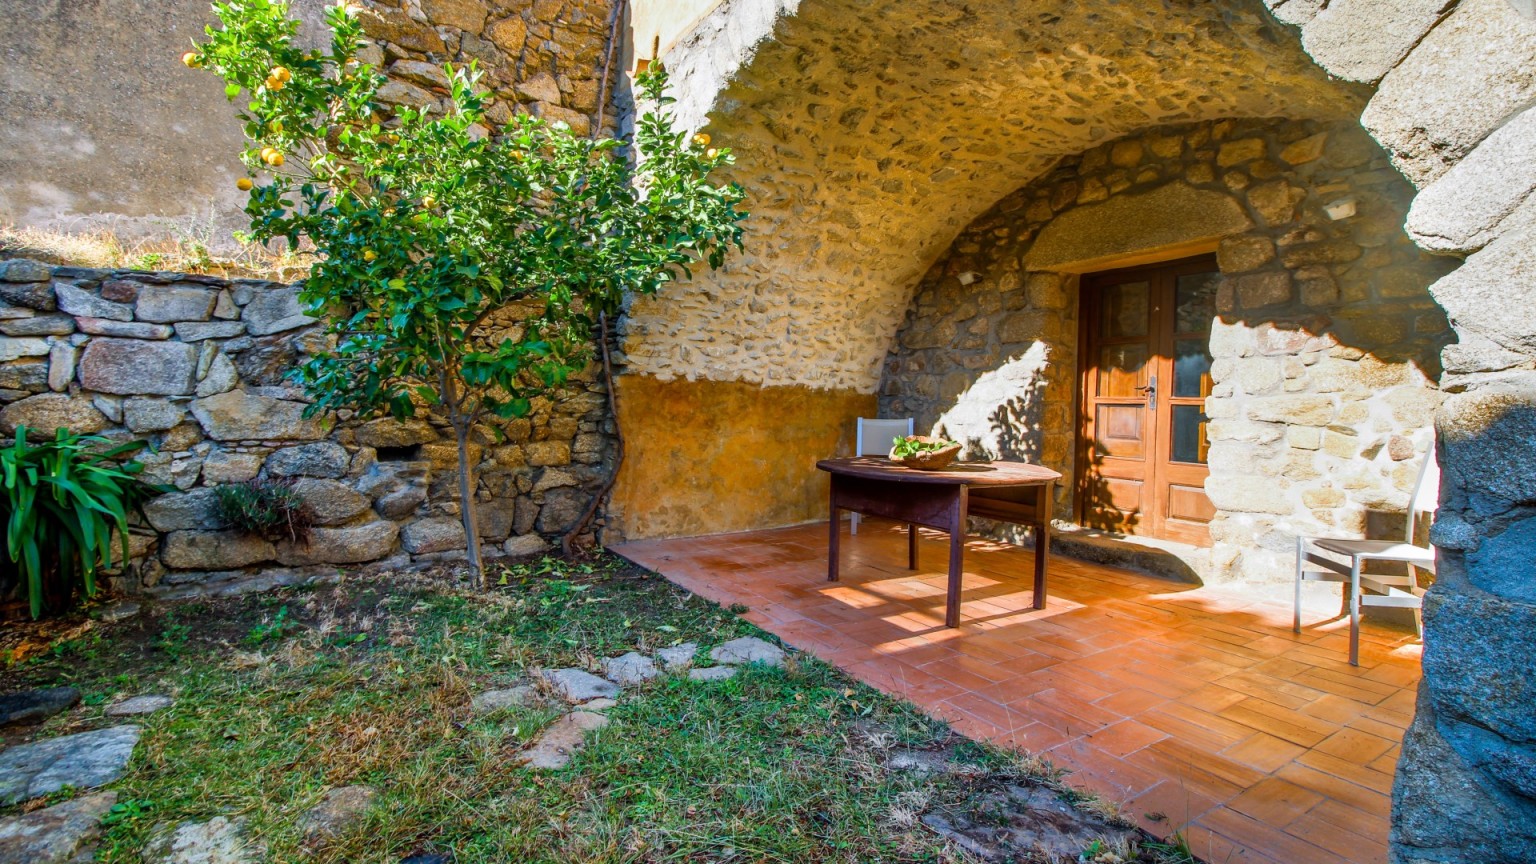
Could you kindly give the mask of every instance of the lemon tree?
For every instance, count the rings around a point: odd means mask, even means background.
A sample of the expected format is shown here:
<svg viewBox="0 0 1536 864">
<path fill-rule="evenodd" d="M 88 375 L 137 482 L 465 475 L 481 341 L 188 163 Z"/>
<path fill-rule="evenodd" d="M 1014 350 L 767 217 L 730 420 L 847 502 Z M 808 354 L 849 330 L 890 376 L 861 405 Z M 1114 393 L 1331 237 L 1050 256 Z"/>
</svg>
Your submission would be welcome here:
<svg viewBox="0 0 1536 864">
<path fill-rule="evenodd" d="M 741 242 L 742 190 L 710 176 L 732 160 L 728 151 L 675 131 L 666 108 L 665 73 L 658 68 L 637 79 L 642 110 L 630 139 L 577 137 L 566 125 L 519 114 L 503 128 L 491 129 L 476 67 L 445 68 L 451 87 L 445 107 L 388 107 L 377 98 L 384 76 L 356 55 L 364 36 L 352 9 L 343 4 L 326 10 L 333 40 L 325 52 L 295 45 L 298 24 L 278 0 L 233 0 L 213 5 L 219 22 L 182 62 L 221 76 L 244 124 L 247 207 L 254 240 L 312 248 L 317 260 L 300 293 L 312 313 L 328 317 L 337 348 L 314 357 L 293 374 L 313 401 L 309 414 L 347 409 L 402 418 L 429 411 L 444 417 L 457 435 L 461 509 L 472 569 L 481 572 L 475 517 L 476 480 L 467 455 L 470 433 L 482 420 L 526 415 L 533 398 L 559 389 L 591 360 L 595 319 L 617 313 L 627 293 L 650 294 L 701 266 L 718 267 Z M 496 312 L 513 304 L 537 312 L 511 327 Z"/>
</svg>

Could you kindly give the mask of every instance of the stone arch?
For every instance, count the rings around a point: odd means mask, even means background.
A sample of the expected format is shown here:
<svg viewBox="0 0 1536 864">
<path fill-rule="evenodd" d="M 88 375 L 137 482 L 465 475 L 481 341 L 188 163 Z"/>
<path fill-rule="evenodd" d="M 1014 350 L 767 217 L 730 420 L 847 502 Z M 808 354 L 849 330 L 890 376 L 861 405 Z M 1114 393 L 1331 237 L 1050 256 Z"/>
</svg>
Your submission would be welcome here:
<svg viewBox="0 0 1536 864">
<path fill-rule="evenodd" d="M 841 0 L 802 0 L 790 14 L 763 0 L 724 3 L 666 58 L 676 75 L 680 119 L 700 125 L 737 155 L 734 175 L 753 196 L 747 250 L 726 268 L 655 301 L 636 301 L 627 324 L 625 348 L 630 405 L 666 403 L 677 413 L 664 420 L 650 412 L 623 419 L 643 447 L 648 423 L 660 435 L 681 435 L 683 457 L 670 461 L 664 448 L 646 465 L 630 459 L 613 506 L 613 524 L 628 536 L 700 533 L 762 526 L 765 511 L 784 522 L 803 521 L 819 513 L 824 490 L 815 481 L 772 484 L 768 505 L 735 481 L 745 465 L 757 476 L 798 476 L 815 454 L 834 451 L 850 417 L 871 410 L 881 363 L 918 279 L 961 229 L 997 200 L 1043 173 L 1062 156 L 1152 126 L 1233 116 L 1290 116 L 1337 120 L 1359 116 L 1366 88 L 1331 80 L 1303 54 L 1294 35 L 1247 0 L 1172 4 L 987 3 L 959 8 L 943 0 L 859 5 Z M 742 449 L 739 443 L 765 427 L 778 429 L 810 449 Z M 667 479 L 685 472 L 690 490 L 710 489 L 711 507 L 692 507 Z M 730 399 L 737 416 L 719 417 L 719 399 Z M 732 396 L 737 385 L 753 385 L 746 400 Z M 653 507 L 657 489 L 667 495 L 667 507 Z"/>
<path fill-rule="evenodd" d="M 1064 155 L 1154 125 L 1229 117 L 1358 118 L 1422 193 L 1407 220 L 1411 235 L 1429 249 L 1468 257 L 1465 266 L 1430 289 L 1450 317 L 1459 342 L 1445 350 L 1442 386 L 1453 393 L 1437 415 L 1443 503 L 1434 539 L 1441 552 L 1439 580 L 1426 601 L 1425 685 L 1398 774 L 1393 840 L 1397 860 L 1471 861 L 1536 859 L 1536 806 L 1528 770 L 1536 740 L 1528 709 L 1536 679 L 1527 655 L 1536 631 L 1536 599 L 1518 565 L 1535 555 L 1536 373 L 1536 136 L 1536 16 L 1528 0 L 1459 0 L 1383 4 L 1354 0 L 1287 0 L 1105 4 L 1003 2 L 961 5 L 933 0 L 726 0 L 667 56 L 688 98 L 679 113 L 738 150 L 738 176 L 756 197 L 751 251 L 727 269 L 658 304 L 637 304 L 629 321 L 620 411 L 636 443 L 659 442 L 642 468 L 630 459 L 612 501 L 612 527 L 638 537 L 734 530 L 815 517 L 822 498 L 810 461 L 847 443 L 848 417 L 871 410 L 881 345 L 894 334 L 908 291 L 961 227 Z M 1329 82 L 1318 66 L 1364 86 Z M 662 522 L 647 519 L 646 507 L 674 514 Z"/>
<path fill-rule="evenodd" d="M 1207 397 L 1212 550 L 1173 548 L 1165 559 L 1171 572 L 1211 580 L 1289 578 L 1288 550 L 1296 534 L 1395 532 L 1419 461 L 1430 442 L 1429 419 L 1441 396 L 1434 384 L 1450 327 L 1426 288 L 1455 264 L 1417 249 L 1401 228 L 1413 188 L 1391 170 L 1387 155 L 1354 123 L 1249 118 L 1158 128 L 1076 153 L 1027 186 L 1007 196 L 969 225 L 921 280 L 886 362 L 879 393 L 882 414 L 915 417 L 920 426 L 966 443 L 974 457 L 1022 458 L 1048 465 L 1069 478 L 1059 489 L 1057 517 L 1075 523 L 1081 502 L 1079 366 L 1084 359 L 1075 274 L 1216 253 L 1211 268 L 1223 274 L 1208 311 L 1211 388 Z M 992 526 L 1006 540 L 1019 533 L 1008 526 Z"/>
</svg>

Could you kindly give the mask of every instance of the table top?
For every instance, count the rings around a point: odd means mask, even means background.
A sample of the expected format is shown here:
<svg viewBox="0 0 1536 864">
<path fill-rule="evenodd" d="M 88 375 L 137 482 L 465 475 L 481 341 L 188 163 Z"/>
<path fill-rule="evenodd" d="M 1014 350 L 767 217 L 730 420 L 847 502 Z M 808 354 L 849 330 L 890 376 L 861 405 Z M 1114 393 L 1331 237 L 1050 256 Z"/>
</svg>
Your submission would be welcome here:
<svg viewBox="0 0 1536 864">
<path fill-rule="evenodd" d="M 989 462 L 958 462 L 941 471 L 927 471 L 899 465 L 884 457 L 866 456 L 820 460 L 817 464 L 818 469 L 834 474 L 891 482 L 978 486 L 1014 486 L 1035 485 L 1061 480 L 1061 474 L 1041 465 L 1005 460 L 997 460 Z"/>
</svg>

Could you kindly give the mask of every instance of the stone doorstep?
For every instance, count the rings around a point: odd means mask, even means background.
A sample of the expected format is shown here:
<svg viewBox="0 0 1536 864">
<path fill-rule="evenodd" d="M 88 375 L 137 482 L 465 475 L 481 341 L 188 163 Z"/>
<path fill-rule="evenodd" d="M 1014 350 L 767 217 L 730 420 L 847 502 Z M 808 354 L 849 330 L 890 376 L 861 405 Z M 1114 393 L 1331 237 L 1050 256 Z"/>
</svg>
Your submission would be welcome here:
<svg viewBox="0 0 1536 864">
<path fill-rule="evenodd" d="M 1211 579 L 1210 549 L 1169 540 L 1121 534 L 1058 523 L 1052 525 L 1051 548 L 1052 553 L 1100 564 L 1105 564 L 1191 584 L 1203 584 L 1218 580 Z M 1033 537 L 1018 544 L 1033 549 Z"/>
</svg>

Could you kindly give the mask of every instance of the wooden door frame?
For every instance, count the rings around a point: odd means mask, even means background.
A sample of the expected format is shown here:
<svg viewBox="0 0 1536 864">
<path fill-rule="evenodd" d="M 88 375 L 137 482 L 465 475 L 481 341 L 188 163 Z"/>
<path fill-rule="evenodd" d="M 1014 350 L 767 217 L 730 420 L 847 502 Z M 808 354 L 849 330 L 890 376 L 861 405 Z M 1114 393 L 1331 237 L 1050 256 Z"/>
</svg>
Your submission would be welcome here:
<svg viewBox="0 0 1536 864">
<path fill-rule="evenodd" d="M 1080 274 L 1077 287 L 1078 315 L 1077 354 L 1073 443 L 1073 521 L 1080 526 L 1086 525 L 1086 508 L 1090 482 L 1086 416 L 1091 396 L 1089 371 L 1097 369 L 1097 362 L 1089 350 L 1096 342 L 1091 330 L 1098 322 L 1099 302 L 1097 280 L 1113 280 L 1118 275 L 1144 271 L 1190 267 L 1194 273 L 1206 268 L 1212 271 L 1218 270 L 1216 254 L 1208 248 L 1204 251 L 1183 257 L 1150 260 L 1130 259 L 1133 263 L 1122 263 L 1117 266 Z M 1150 453 L 1155 456 L 1151 448 L 1160 445 L 1163 422 L 1159 417 L 1153 416 Z M 1159 401 L 1159 405 L 1168 404 L 1171 424 L 1171 404 Z M 1149 328 L 1160 325 L 1149 320 Z M 1172 380 L 1166 384 L 1171 395 Z M 1159 333 L 1156 338 L 1160 342 L 1163 334 Z M 1090 291 L 1095 292 L 1090 303 Z"/>
</svg>

